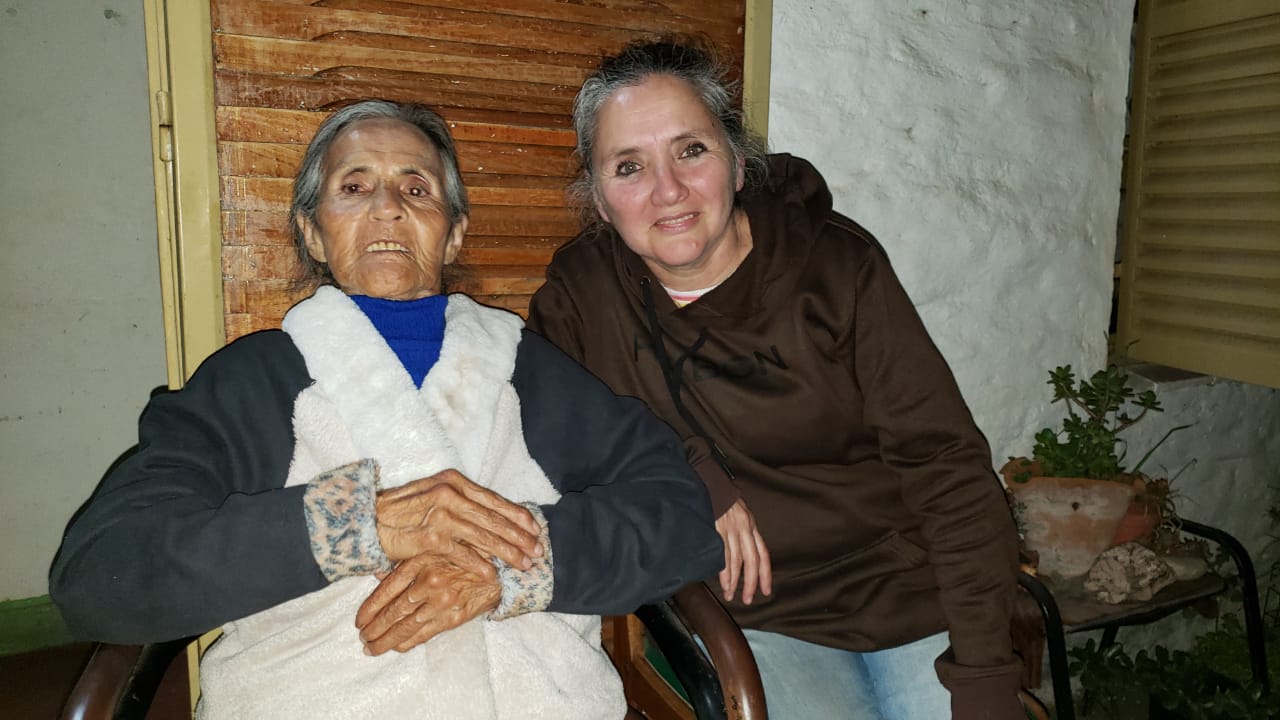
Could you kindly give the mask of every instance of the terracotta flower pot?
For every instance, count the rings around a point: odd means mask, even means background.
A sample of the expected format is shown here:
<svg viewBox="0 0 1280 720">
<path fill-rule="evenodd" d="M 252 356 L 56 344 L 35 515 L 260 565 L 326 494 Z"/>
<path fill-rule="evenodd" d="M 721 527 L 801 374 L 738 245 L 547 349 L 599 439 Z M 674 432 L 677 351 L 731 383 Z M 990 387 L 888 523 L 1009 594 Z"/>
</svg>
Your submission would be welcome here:
<svg viewBox="0 0 1280 720">
<path fill-rule="evenodd" d="M 1134 498 L 1129 504 L 1119 524 L 1111 542 L 1111 547 L 1134 541 L 1142 540 L 1150 536 L 1160 521 L 1159 513 L 1151 508 L 1148 503 L 1139 498 Z"/>
<path fill-rule="evenodd" d="M 1135 493 L 1134 486 L 1122 483 L 1082 478 L 1034 477 L 1022 483 L 1009 480 L 1008 484 L 1019 505 L 1018 515 L 1024 534 L 1024 545 L 1039 554 L 1039 573 L 1060 578 L 1078 577 L 1088 572 L 1099 555 L 1109 547 Z"/>
</svg>

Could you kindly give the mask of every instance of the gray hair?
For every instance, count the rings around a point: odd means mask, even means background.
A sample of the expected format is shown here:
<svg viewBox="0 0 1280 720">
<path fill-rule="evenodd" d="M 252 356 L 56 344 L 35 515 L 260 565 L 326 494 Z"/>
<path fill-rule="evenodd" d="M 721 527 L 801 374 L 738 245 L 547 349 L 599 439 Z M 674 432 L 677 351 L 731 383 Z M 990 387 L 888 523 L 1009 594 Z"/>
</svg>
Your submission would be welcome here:
<svg viewBox="0 0 1280 720">
<path fill-rule="evenodd" d="M 735 159 L 744 164 L 744 188 L 735 196 L 735 203 L 744 195 L 760 187 L 767 176 L 766 146 L 764 141 L 747 129 L 739 100 L 739 83 L 727 81 L 727 68 L 723 65 L 709 42 L 696 38 L 671 37 L 658 40 L 638 40 L 627 45 L 618 54 L 605 58 L 597 71 L 586 79 L 574 100 L 573 118 L 577 139 L 575 154 L 579 167 L 578 176 L 568 188 L 569 201 L 586 225 L 601 221 L 592 210 L 594 183 L 592 158 L 599 127 L 599 115 L 604 103 L 620 89 L 637 86 L 652 75 L 668 75 L 687 82 L 710 115 L 715 119 L 732 151 Z"/>
<path fill-rule="evenodd" d="M 344 130 L 361 121 L 376 119 L 390 119 L 403 122 L 419 130 L 438 151 L 444 167 L 444 191 L 452 225 L 469 214 L 469 201 L 460 173 L 454 142 L 445 121 L 431 109 L 417 103 L 398 103 L 382 100 L 367 100 L 352 104 L 334 112 L 322 122 L 308 146 L 294 181 L 288 226 L 300 260 L 298 283 L 304 286 L 334 282 L 326 264 L 314 260 L 308 252 L 302 230 L 302 219 L 315 224 L 320 194 L 324 180 L 324 162 L 328 151 Z"/>
</svg>

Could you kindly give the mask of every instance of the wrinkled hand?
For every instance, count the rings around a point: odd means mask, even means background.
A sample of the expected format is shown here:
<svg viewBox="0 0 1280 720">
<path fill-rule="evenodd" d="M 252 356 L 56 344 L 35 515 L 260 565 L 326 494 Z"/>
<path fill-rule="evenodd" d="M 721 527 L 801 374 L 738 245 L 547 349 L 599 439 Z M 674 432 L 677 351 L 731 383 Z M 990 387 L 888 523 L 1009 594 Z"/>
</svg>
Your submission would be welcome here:
<svg viewBox="0 0 1280 720">
<path fill-rule="evenodd" d="M 442 633 L 496 608 L 501 599 L 501 586 L 496 579 L 479 576 L 445 560 L 426 554 L 403 561 L 385 577 L 357 611 L 356 623 L 368 654 L 379 655 L 389 650 L 405 652 Z"/>
<path fill-rule="evenodd" d="M 725 566 L 718 576 L 725 601 L 731 601 L 737 588 L 740 576 L 742 583 L 742 602 L 749 605 L 753 601 L 757 587 L 763 595 L 772 595 L 772 573 L 770 555 L 765 543 L 757 528 L 754 517 L 743 500 L 739 499 L 715 521 L 715 526 L 723 541 L 725 552 Z"/>
<path fill-rule="evenodd" d="M 386 556 L 394 563 L 426 555 L 436 560 L 451 562 L 459 568 L 488 580 L 497 578 L 490 558 L 497 557 L 513 567 L 527 569 L 531 566 L 531 558 L 543 555 L 543 550 L 538 541 L 540 528 L 529 511 L 495 493 L 472 482 L 456 470 L 450 469 L 378 494 L 375 511 L 378 537 Z"/>
</svg>

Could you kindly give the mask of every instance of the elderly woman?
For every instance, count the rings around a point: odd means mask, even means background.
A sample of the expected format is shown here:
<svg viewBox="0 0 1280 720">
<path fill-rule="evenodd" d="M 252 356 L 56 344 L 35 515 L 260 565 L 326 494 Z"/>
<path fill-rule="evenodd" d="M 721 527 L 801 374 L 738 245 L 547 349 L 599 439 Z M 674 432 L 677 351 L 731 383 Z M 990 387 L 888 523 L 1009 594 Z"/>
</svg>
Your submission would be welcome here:
<svg viewBox="0 0 1280 720">
<path fill-rule="evenodd" d="M 707 494 L 685 461 L 678 438 L 638 402 L 619 398 L 509 313 L 480 306 L 463 295 L 441 295 L 441 269 L 456 258 L 466 230 L 468 208 L 451 138 L 441 118 L 422 107 L 371 101 L 340 109 L 319 126 L 296 179 L 291 217 L 295 241 L 327 283 L 289 311 L 281 329 L 243 337 L 208 359 L 181 392 L 154 397 L 141 419 L 139 451 L 111 472 L 70 526 L 51 572 L 51 594 L 79 636 L 129 644 L 174 638 L 222 627 L 225 633 L 201 661 L 201 718 L 621 718 L 625 712 L 620 683 L 599 642 L 599 614 L 628 612 L 716 569 L 723 551 L 713 526 Z"/>
<path fill-rule="evenodd" d="M 581 88 L 573 109 L 582 175 L 570 193 L 596 215 L 588 228 L 557 253 L 531 306 L 530 324 L 620 393 L 644 399 L 685 438 L 691 462 L 708 485 L 727 554 L 718 580 L 729 611 L 744 629 L 758 661 L 772 719 L 1023 718 L 1017 699 L 1020 667 L 1012 651 L 1008 624 L 1015 585 L 1016 537 L 987 445 L 879 244 L 865 230 L 832 209 L 832 196 L 812 164 L 787 154 L 767 157 L 747 131 L 711 52 L 694 44 L 676 42 L 637 42 L 605 61 Z"/>
</svg>

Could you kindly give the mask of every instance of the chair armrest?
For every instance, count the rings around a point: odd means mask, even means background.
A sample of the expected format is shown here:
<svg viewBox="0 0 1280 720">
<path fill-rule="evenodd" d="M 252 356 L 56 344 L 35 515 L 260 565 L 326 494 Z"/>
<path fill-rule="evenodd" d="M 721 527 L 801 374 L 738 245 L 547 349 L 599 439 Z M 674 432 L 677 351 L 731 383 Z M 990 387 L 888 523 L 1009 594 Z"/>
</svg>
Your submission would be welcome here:
<svg viewBox="0 0 1280 720">
<path fill-rule="evenodd" d="M 641 608 L 636 613 L 661 651 L 684 688 L 698 719 L 723 718 L 734 720 L 761 720 L 767 718 L 762 685 L 754 658 L 742 632 L 704 583 L 698 582 L 685 586 L 671 600 Z M 693 636 L 700 638 L 706 652 L 699 647 Z"/>
<path fill-rule="evenodd" d="M 60 720 L 112 720 L 120 697 L 124 694 L 132 673 L 143 648 L 139 646 L 96 644 L 86 665 L 67 700 L 60 716 Z"/>
<path fill-rule="evenodd" d="M 685 693 L 697 720 L 727 720 L 724 699 L 717 673 L 711 662 L 698 646 L 693 636 L 671 600 L 639 607 L 634 614 L 644 625 L 648 635 L 674 673 Z"/>
<path fill-rule="evenodd" d="M 189 645 L 194 638 L 186 638 L 178 640 L 142 646 L 103 644 L 96 645 L 85 668 L 82 672 L 64 706 L 60 716 L 60 720 L 144 720 L 166 671 L 177 655 Z"/>
<path fill-rule="evenodd" d="M 728 717 L 732 720 L 768 720 L 763 686 L 758 667 L 748 643 L 740 628 L 719 602 L 712 591 L 701 581 L 683 587 L 673 599 L 676 609 L 685 620 L 689 630 L 700 638 L 710 654 L 712 662 L 718 674 Z"/>
</svg>

